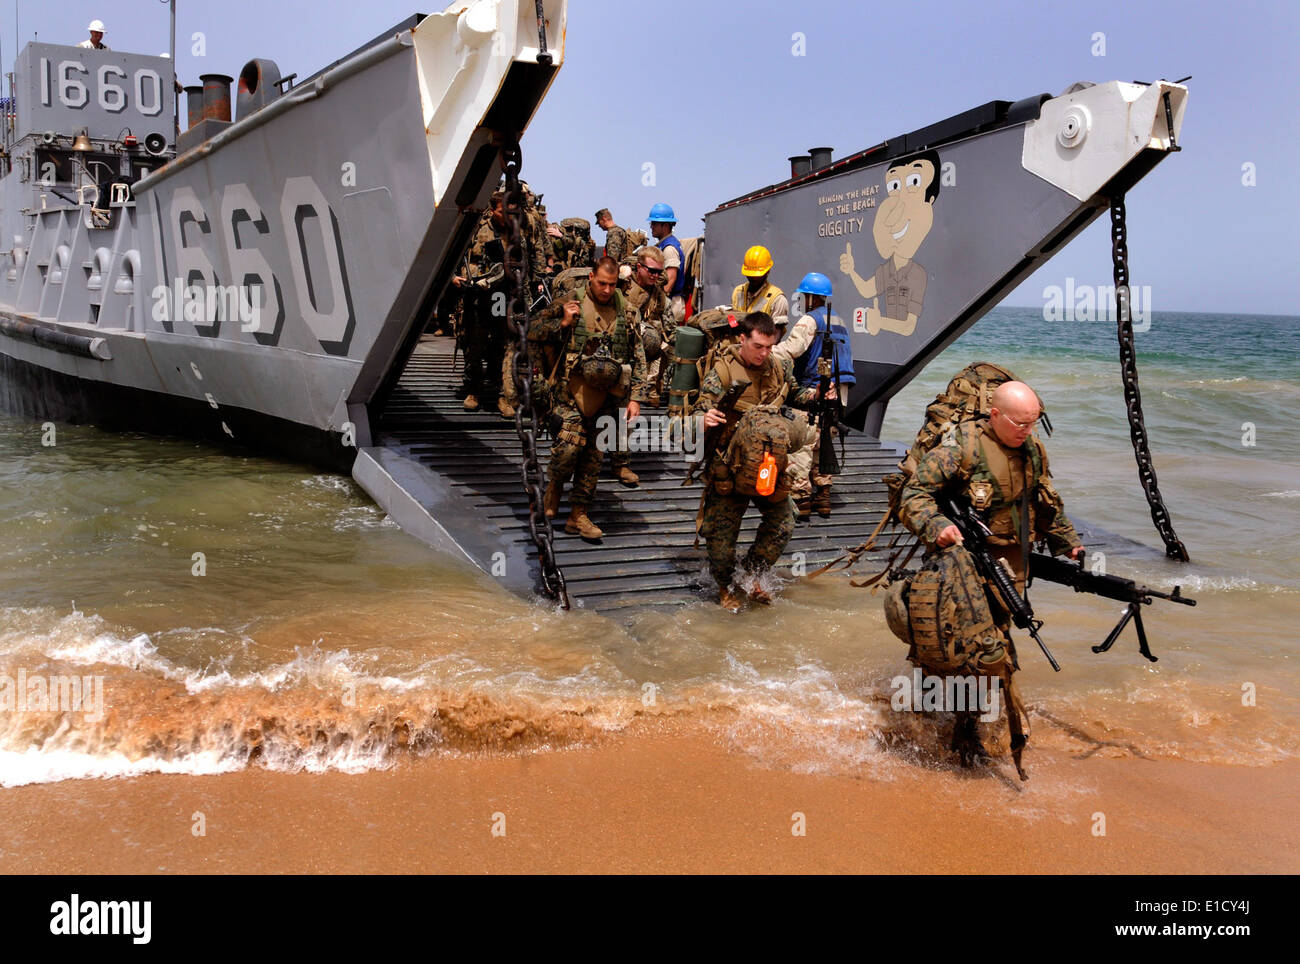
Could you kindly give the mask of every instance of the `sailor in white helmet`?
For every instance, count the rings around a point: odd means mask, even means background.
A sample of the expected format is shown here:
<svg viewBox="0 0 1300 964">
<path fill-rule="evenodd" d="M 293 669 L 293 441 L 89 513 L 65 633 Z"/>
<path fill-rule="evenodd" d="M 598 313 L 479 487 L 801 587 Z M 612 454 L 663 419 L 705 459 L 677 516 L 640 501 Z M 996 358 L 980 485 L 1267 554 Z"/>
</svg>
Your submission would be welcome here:
<svg viewBox="0 0 1300 964">
<path fill-rule="evenodd" d="M 95 19 L 88 24 L 89 39 L 81 42 L 78 46 L 82 48 L 88 48 L 102 50 L 106 50 L 110 49 L 102 41 L 105 30 L 105 26 L 101 20 Z"/>
</svg>

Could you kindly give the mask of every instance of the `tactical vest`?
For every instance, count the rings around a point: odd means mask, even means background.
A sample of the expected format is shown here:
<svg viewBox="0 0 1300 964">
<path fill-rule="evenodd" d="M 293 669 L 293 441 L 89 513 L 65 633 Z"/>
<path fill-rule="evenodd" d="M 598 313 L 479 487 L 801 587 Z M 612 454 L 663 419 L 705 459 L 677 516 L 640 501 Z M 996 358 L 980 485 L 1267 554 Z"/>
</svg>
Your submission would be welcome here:
<svg viewBox="0 0 1300 964">
<path fill-rule="evenodd" d="M 732 293 L 731 306 L 738 311 L 747 313 L 757 311 L 761 311 L 771 314 L 771 308 L 776 299 L 783 296 L 785 292 L 768 281 L 751 302 L 748 298 L 748 285 L 744 283 L 737 286 Z"/>
<path fill-rule="evenodd" d="M 740 345 L 730 345 L 723 349 L 714 361 L 713 369 L 718 375 L 725 391 L 738 379 L 752 382 L 734 406 L 729 421 L 736 420 L 748 409 L 760 404 L 778 406 L 784 403 L 789 387 L 785 377 L 783 366 L 769 354 L 758 374 L 743 364 L 739 357 Z"/>
<path fill-rule="evenodd" d="M 635 280 L 629 279 L 624 293 L 628 304 L 640 311 L 643 322 L 653 323 L 657 328 L 667 307 L 667 300 L 662 288 L 658 287 L 652 291 L 648 291 L 640 286 Z"/>
<path fill-rule="evenodd" d="M 1019 542 L 1021 501 L 1020 492 L 1007 492 L 999 481 L 999 476 L 1008 474 L 1005 454 L 994 439 L 984 439 L 987 422 L 962 426 L 959 442 L 963 472 L 967 478 L 963 495 L 970 500 L 971 505 L 982 512 L 993 535 L 992 545 L 1007 545 Z M 1036 490 L 1047 474 L 1046 453 L 1037 437 L 1031 435 L 1023 447 L 1023 483 L 1028 493 L 1027 503 L 1029 511 L 1027 530 L 1032 540 L 1036 522 Z"/>
<path fill-rule="evenodd" d="M 616 317 L 613 331 L 607 334 L 612 356 L 622 364 L 632 363 L 632 354 L 629 342 L 629 328 L 626 315 L 626 303 L 622 293 L 615 289 L 613 296 Z M 588 339 L 598 334 L 589 328 L 586 320 L 587 302 L 587 290 L 585 285 L 572 296 L 581 306 L 572 329 L 568 350 L 569 354 L 580 354 Z"/>
</svg>

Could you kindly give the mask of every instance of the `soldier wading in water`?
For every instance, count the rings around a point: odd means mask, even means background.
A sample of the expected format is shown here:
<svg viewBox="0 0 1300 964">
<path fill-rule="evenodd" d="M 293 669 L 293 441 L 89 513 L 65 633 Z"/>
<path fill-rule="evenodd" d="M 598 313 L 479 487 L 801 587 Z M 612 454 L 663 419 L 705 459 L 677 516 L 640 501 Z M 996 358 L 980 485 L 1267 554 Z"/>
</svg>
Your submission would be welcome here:
<svg viewBox="0 0 1300 964">
<path fill-rule="evenodd" d="M 1010 634 L 1009 616 L 979 575 L 957 526 L 941 512 L 935 496 L 944 496 L 968 503 L 982 516 L 993 535 L 987 538 L 991 553 L 1014 573 L 1017 592 L 1024 593 L 1028 544 L 1044 540 L 1052 553 L 1078 559 L 1085 551 L 1051 481 L 1045 449 L 1033 432 L 1043 411 L 1037 394 L 1023 382 L 1007 381 L 994 390 L 987 421 L 969 421 L 954 427 L 948 438 L 922 457 L 901 496 L 900 516 L 905 526 L 922 540 L 927 550 L 925 564 L 908 589 L 914 651 L 908 657 L 926 672 L 937 675 L 971 675 L 998 678 L 1005 694 L 1013 757 L 1024 779 L 1021 755 L 1030 733 L 1024 704 L 1014 682 L 1015 649 Z M 975 711 L 959 710 L 951 744 L 965 765 L 988 756 L 979 738 Z"/>
<path fill-rule="evenodd" d="M 816 388 L 801 389 L 795 379 L 790 360 L 774 358 L 771 353 L 778 332 L 770 314 L 755 311 L 739 319 L 740 341 L 723 349 L 702 381 L 700 393 L 692 412 L 704 415 L 706 430 L 726 425 L 716 451 L 727 452 L 742 415 L 760 405 L 774 412 L 786 402 L 803 407 L 812 403 Z M 745 570 L 757 578 L 777 561 L 794 531 L 795 509 L 785 480 L 768 497 L 747 492 L 741 477 L 754 474 L 752 465 L 729 472 L 721 455 L 715 455 L 705 482 L 700 531 L 706 539 L 710 571 L 718 585 L 720 605 L 734 612 L 740 609 L 740 600 L 731 587 L 736 565 L 735 550 L 743 515 L 752 501 L 762 516 L 754 542 L 744 559 Z M 749 385 L 727 412 L 716 407 L 732 385 L 747 381 Z M 771 598 L 755 578 L 749 595 L 753 602 L 769 603 Z M 807 434 L 806 421 L 792 422 L 791 435 L 797 430 Z"/>
</svg>

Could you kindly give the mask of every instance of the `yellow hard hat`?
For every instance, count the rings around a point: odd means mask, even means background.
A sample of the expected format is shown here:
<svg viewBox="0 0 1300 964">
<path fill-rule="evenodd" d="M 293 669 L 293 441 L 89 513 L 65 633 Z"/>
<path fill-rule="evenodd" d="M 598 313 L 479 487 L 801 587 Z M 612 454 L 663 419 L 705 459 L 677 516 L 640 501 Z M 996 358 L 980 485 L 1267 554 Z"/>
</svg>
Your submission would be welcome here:
<svg viewBox="0 0 1300 964">
<path fill-rule="evenodd" d="M 745 253 L 742 266 L 742 274 L 748 277 L 760 277 L 769 273 L 773 266 L 773 261 L 770 253 L 766 247 L 760 245 L 756 245 L 749 248 Z"/>
</svg>

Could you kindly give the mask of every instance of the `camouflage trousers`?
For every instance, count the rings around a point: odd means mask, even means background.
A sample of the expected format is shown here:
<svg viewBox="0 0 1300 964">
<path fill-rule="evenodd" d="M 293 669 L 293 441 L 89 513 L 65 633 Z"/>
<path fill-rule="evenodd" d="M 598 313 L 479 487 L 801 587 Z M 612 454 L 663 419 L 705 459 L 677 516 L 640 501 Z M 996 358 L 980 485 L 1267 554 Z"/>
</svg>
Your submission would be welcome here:
<svg viewBox="0 0 1300 964">
<path fill-rule="evenodd" d="M 812 441 L 788 456 L 787 467 L 787 475 L 790 481 L 791 495 L 797 499 L 811 495 L 814 488 L 829 485 L 833 482 L 834 476 L 823 474 L 817 471 L 820 454 L 820 431 L 814 427 Z"/>
<path fill-rule="evenodd" d="M 552 415 L 552 423 L 560 422 L 552 444 L 547 479 L 561 486 L 572 478 L 570 505 L 587 507 L 594 498 L 603 454 L 598 445 L 597 419 L 607 416 L 617 419 L 618 409 L 613 400 L 609 400 L 590 418 L 584 418 L 579 410 L 568 402 L 557 404 Z"/>
<path fill-rule="evenodd" d="M 1015 648 L 1010 633 L 1010 617 L 980 576 L 972 556 L 963 546 L 956 545 L 928 553 L 921 571 L 912 578 L 909 593 L 909 610 L 914 646 L 908 658 L 926 672 L 937 675 L 973 675 L 999 678 L 1006 694 L 1007 716 L 1014 747 L 1023 746 L 1029 731 L 1026 709 L 1014 679 Z"/>
<path fill-rule="evenodd" d="M 517 407 L 519 403 L 519 393 L 514 377 L 514 363 L 518 350 L 512 344 L 505 353 L 502 365 L 501 396 L 513 407 Z"/>
<path fill-rule="evenodd" d="M 495 317 L 487 313 L 466 311 L 465 324 L 461 339 L 465 362 L 463 382 L 468 392 L 479 397 L 480 402 L 493 402 L 501 391 L 503 362 L 508 340 L 507 326 L 504 318 Z"/>
<path fill-rule="evenodd" d="M 726 588 L 731 584 L 736 568 L 736 546 L 744 514 L 751 502 L 759 509 L 761 517 L 753 545 L 746 554 L 743 564 L 747 570 L 758 571 L 769 568 L 776 563 L 794 531 L 796 514 L 793 502 L 789 497 L 775 502 L 764 498 L 733 494 L 719 494 L 710 486 L 705 494 L 700 531 L 706 542 L 710 570 L 719 587 Z"/>
</svg>

